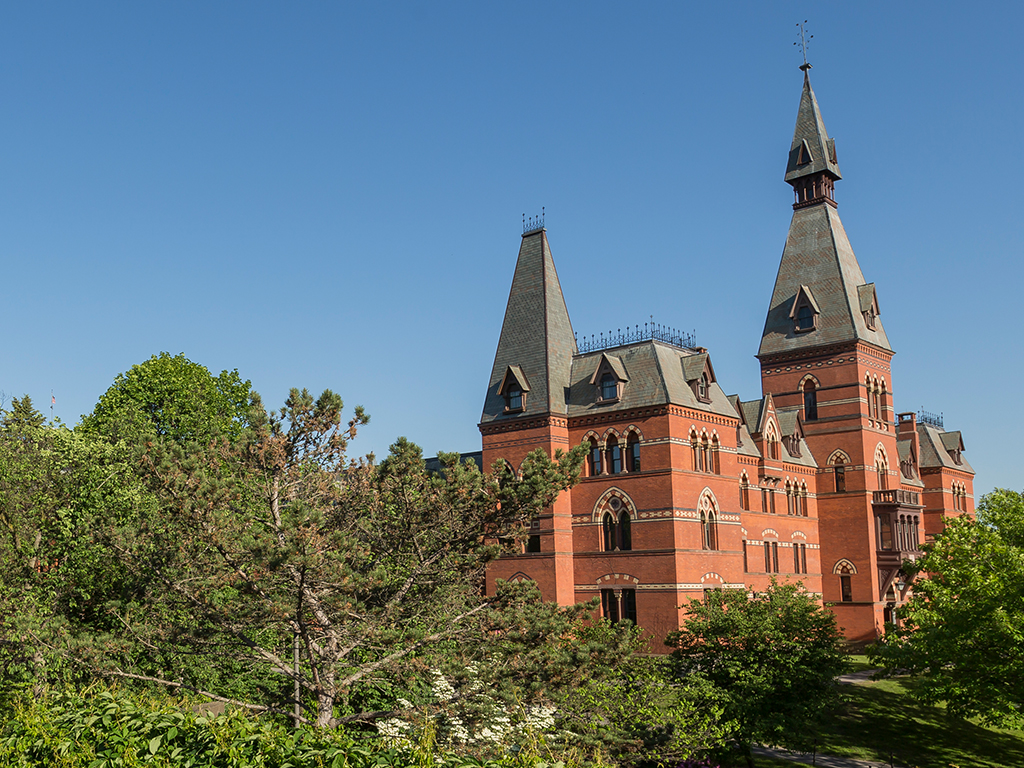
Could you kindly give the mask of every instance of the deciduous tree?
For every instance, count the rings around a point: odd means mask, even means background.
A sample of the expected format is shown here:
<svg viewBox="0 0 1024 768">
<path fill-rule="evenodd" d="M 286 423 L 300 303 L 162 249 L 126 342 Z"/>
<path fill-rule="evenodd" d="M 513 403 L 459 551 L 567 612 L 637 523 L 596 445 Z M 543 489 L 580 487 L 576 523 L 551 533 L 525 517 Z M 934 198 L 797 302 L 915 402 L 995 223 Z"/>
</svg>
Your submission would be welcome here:
<svg viewBox="0 0 1024 768">
<path fill-rule="evenodd" d="M 690 601 L 684 630 L 670 635 L 666 642 L 672 648 L 677 675 L 707 681 L 732 729 L 731 737 L 744 754 L 749 766 L 753 766 L 751 747 L 756 743 L 802 747 L 814 724 L 837 698 L 834 679 L 846 669 L 847 659 L 841 648 L 842 637 L 832 614 L 822 608 L 815 598 L 798 586 L 773 582 L 767 591 L 749 597 L 745 591 L 725 590 L 707 592 L 705 601 Z"/>
<path fill-rule="evenodd" d="M 903 670 L 922 678 L 914 693 L 929 703 L 946 703 L 949 712 L 963 717 L 980 716 L 992 723 L 1019 727 L 1024 718 L 1024 494 L 1000 488 L 984 496 L 977 507 L 977 523 L 966 516 L 947 520 L 944 531 L 925 547 L 925 556 L 913 563 L 904 563 L 904 568 L 917 577 L 913 584 L 913 597 L 900 612 L 900 627 L 891 627 L 883 639 L 869 650 L 872 659 L 892 673 Z"/>
</svg>

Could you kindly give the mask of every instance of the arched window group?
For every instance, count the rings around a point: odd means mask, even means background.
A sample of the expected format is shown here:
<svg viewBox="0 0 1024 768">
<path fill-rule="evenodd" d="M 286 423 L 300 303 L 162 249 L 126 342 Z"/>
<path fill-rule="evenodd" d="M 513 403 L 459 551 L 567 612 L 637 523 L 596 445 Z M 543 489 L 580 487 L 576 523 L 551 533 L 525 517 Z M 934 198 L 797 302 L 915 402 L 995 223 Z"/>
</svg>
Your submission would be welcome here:
<svg viewBox="0 0 1024 768">
<path fill-rule="evenodd" d="M 706 491 L 702 496 L 698 505 L 698 512 L 702 538 L 702 549 L 707 550 L 718 550 L 717 511 L 713 497 Z"/>
<path fill-rule="evenodd" d="M 886 384 L 884 380 L 874 379 L 868 376 L 865 383 L 867 392 L 868 410 L 868 417 L 873 420 L 878 421 L 882 421 L 886 420 L 887 396 Z"/>
<path fill-rule="evenodd" d="M 768 426 L 765 433 L 765 442 L 767 454 L 769 459 L 776 460 L 780 460 L 780 443 L 778 435 L 773 422 L 769 422 Z"/>
<path fill-rule="evenodd" d="M 795 516 L 807 517 L 806 498 L 806 485 L 798 486 L 795 482 L 791 484 L 788 481 L 786 485 L 787 505 L 787 514 Z"/>
<path fill-rule="evenodd" d="M 953 505 L 954 510 L 960 512 L 967 512 L 967 499 L 966 486 L 962 483 L 954 481 L 952 485 Z"/>
<path fill-rule="evenodd" d="M 885 453 L 881 446 L 876 449 L 875 462 L 875 467 L 877 476 L 878 490 L 888 490 L 888 461 Z"/>
<path fill-rule="evenodd" d="M 608 508 L 602 517 L 603 550 L 611 552 L 618 551 L 631 551 L 632 547 L 631 532 L 631 521 L 629 511 L 618 497 L 611 497 L 607 503 Z"/>
<path fill-rule="evenodd" d="M 719 453 L 720 445 L 717 435 L 710 437 L 705 433 L 698 436 L 694 430 L 691 434 L 691 447 L 693 467 L 694 471 L 716 474 L 720 473 Z"/>
<path fill-rule="evenodd" d="M 765 573 L 779 573 L 779 556 L 778 551 L 779 545 L 778 541 L 773 541 L 765 540 L 763 543 L 765 567 Z"/>
<path fill-rule="evenodd" d="M 589 448 L 586 464 L 586 476 L 595 477 L 605 474 L 612 475 L 624 472 L 638 472 L 642 471 L 640 436 L 631 429 L 627 434 L 624 445 L 615 434 L 608 434 L 603 446 L 595 436 L 588 438 Z"/>
</svg>

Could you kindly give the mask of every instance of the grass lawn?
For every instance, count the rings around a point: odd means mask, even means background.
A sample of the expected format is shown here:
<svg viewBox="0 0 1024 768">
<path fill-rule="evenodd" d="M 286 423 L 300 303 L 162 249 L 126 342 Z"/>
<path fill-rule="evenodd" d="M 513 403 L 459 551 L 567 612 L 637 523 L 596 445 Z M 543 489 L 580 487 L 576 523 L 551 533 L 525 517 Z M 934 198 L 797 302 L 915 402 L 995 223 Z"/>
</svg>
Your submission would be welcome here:
<svg viewBox="0 0 1024 768">
<path fill-rule="evenodd" d="M 907 678 L 841 686 L 846 702 L 839 712 L 828 721 L 822 732 L 818 752 L 888 763 L 891 753 L 895 764 L 917 768 L 1018 768 L 1024 765 L 1024 732 L 994 729 L 948 716 L 944 708 L 920 704 L 908 694 L 915 682 Z"/>
</svg>

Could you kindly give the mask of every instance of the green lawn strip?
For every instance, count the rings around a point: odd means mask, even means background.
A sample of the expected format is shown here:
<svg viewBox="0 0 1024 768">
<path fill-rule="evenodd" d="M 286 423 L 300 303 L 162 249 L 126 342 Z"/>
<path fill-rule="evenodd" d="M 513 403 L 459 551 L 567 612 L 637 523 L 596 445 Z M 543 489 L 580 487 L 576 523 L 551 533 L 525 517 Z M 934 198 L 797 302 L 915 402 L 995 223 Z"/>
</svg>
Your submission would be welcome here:
<svg viewBox="0 0 1024 768">
<path fill-rule="evenodd" d="M 848 658 L 850 663 L 850 672 L 859 672 L 877 668 L 877 665 L 870 664 L 865 654 L 849 654 Z"/>
<path fill-rule="evenodd" d="M 1024 732 L 995 729 L 949 716 L 944 708 L 920 704 L 909 695 L 908 687 L 914 684 L 912 680 L 883 680 L 878 682 L 841 687 L 846 702 L 822 729 L 818 749 L 820 753 L 888 763 L 891 755 L 896 764 L 918 768 L 1017 768 L 1024 765 Z"/>
</svg>

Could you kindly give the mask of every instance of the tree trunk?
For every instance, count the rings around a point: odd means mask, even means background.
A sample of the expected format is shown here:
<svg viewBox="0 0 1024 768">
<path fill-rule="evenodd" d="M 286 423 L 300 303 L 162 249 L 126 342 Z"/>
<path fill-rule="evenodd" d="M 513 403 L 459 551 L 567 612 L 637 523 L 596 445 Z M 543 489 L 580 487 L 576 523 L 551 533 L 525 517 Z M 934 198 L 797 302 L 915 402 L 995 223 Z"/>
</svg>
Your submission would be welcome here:
<svg viewBox="0 0 1024 768">
<path fill-rule="evenodd" d="M 317 701 L 318 707 L 316 724 L 317 728 L 326 729 L 332 726 L 333 720 L 335 697 L 335 689 L 334 684 L 335 680 L 333 671 L 326 671 L 321 681 L 317 693 Z"/>
</svg>

